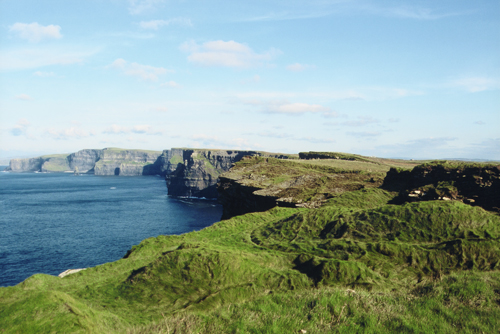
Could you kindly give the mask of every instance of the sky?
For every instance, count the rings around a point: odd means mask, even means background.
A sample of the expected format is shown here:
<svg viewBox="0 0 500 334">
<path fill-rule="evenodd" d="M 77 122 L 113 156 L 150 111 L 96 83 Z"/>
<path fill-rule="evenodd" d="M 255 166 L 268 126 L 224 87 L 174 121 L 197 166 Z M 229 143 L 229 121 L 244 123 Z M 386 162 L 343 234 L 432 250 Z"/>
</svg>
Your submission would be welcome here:
<svg viewBox="0 0 500 334">
<path fill-rule="evenodd" d="M 335 151 L 390 158 L 434 159 L 453 158 L 500 160 L 500 0 L 397 0 L 264 0 L 242 1 L 202 0 L 0 0 L 0 158 L 29 157 L 55 153 L 70 153 L 83 149 L 113 147 L 136 149 L 161 150 L 177 147 L 258 150 L 272 152 Z"/>
</svg>

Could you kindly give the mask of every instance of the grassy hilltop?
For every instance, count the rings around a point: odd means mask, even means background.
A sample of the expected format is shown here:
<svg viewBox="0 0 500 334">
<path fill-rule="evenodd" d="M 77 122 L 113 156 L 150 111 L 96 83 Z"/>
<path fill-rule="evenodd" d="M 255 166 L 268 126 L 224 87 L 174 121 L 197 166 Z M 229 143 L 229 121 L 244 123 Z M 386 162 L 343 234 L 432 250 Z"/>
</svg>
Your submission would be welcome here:
<svg viewBox="0 0 500 334">
<path fill-rule="evenodd" d="M 131 249 L 121 260 L 92 268 L 61 278 L 41 274 L 35 275 L 14 287 L 0 288 L 0 333 L 90 332 L 95 333 L 438 333 L 497 333 L 500 329 L 500 217 L 495 210 L 485 210 L 471 199 L 469 183 L 454 182 L 410 185 L 402 181 L 412 169 L 432 175 L 432 168 L 445 165 L 444 175 L 475 173 L 471 178 L 481 189 L 498 185 L 498 167 L 494 165 L 392 160 L 346 155 L 322 155 L 290 160 L 256 157 L 240 161 L 223 178 L 255 192 L 257 196 L 272 198 L 294 207 L 277 207 L 261 212 L 254 212 L 224 220 L 200 231 L 177 236 L 162 236 L 147 239 Z M 386 174 L 391 167 L 396 181 L 387 186 Z M 438 197 L 417 197 L 425 190 Z"/>
</svg>

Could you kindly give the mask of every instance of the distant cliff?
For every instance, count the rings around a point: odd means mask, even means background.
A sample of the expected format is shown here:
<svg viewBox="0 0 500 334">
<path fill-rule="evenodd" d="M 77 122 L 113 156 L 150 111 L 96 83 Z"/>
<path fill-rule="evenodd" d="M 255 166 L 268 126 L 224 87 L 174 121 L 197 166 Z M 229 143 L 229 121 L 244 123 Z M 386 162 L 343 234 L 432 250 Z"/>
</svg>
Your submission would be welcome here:
<svg viewBox="0 0 500 334">
<path fill-rule="evenodd" d="M 194 197 L 217 198 L 218 195 L 216 187 L 219 175 L 229 170 L 235 162 L 239 161 L 246 156 L 252 156 L 273 157 L 285 159 L 289 157 L 289 155 L 271 153 L 256 151 L 222 150 L 194 149 L 174 148 L 170 150 L 165 150 L 159 159 L 161 167 L 161 174 L 165 176 L 169 195 L 185 197 Z"/>
<path fill-rule="evenodd" d="M 70 154 L 50 155 L 29 159 L 12 159 L 6 171 L 19 172 L 66 172 L 93 173 L 97 175 L 114 175 L 125 176 L 148 175 L 157 175 L 161 172 L 158 158 L 162 152 L 158 151 L 132 150 L 113 148 L 106 148 L 104 149 L 86 149 Z"/>
</svg>

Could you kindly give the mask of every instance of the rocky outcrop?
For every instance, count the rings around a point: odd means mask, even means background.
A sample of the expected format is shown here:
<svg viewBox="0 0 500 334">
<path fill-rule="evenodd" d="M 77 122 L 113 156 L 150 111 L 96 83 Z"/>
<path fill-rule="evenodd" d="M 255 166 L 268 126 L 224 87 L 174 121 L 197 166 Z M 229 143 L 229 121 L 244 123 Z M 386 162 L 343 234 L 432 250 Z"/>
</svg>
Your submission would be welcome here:
<svg viewBox="0 0 500 334">
<path fill-rule="evenodd" d="M 194 197 L 217 198 L 218 194 L 216 187 L 219 176 L 230 169 L 235 162 L 239 161 L 246 156 L 258 156 L 288 158 L 288 155 L 278 154 L 256 151 L 221 150 L 188 149 L 178 148 L 174 148 L 170 150 L 165 150 L 160 158 L 161 172 L 165 176 L 169 195 L 183 197 Z"/>
<path fill-rule="evenodd" d="M 318 164 L 296 159 L 288 160 L 257 157 L 246 157 L 230 170 L 219 177 L 218 189 L 219 193 L 218 201 L 223 205 L 223 214 L 222 219 L 228 219 L 234 216 L 248 213 L 265 211 L 275 206 L 286 207 L 302 207 L 313 208 L 321 206 L 328 200 L 345 192 L 378 187 L 383 180 L 378 177 L 379 173 L 352 169 L 341 169 L 330 163 Z"/>
<path fill-rule="evenodd" d="M 395 203 L 420 201 L 425 200 L 460 200 L 465 203 L 481 207 L 491 211 L 500 212 L 500 165 L 472 163 L 466 163 L 443 161 L 439 161 L 417 166 L 411 170 L 406 170 L 391 168 L 384 180 L 382 187 L 386 189 L 399 192 L 399 196 L 395 199 Z"/>
<path fill-rule="evenodd" d="M 223 206 L 223 213 L 221 219 L 228 219 L 235 216 L 253 212 L 260 212 L 268 210 L 276 206 L 278 197 L 276 196 L 259 195 L 258 192 L 263 189 L 261 187 L 253 186 L 242 181 L 240 177 L 229 173 L 220 177 L 217 187 L 218 193 L 219 191 L 218 202 Z"/>
</svg>

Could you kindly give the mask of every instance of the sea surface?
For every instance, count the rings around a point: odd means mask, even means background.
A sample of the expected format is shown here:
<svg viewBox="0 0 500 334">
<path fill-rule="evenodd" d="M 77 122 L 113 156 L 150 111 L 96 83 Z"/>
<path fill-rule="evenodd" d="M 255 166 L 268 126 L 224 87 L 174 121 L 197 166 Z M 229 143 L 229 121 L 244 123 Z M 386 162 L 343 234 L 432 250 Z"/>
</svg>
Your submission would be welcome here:
<svg viewBox="0 0 500 334">
<path fill-rule="evenodd" d="M 126 177 L 84 175 L 76 176 L 64 173 L 16 173 L 0 172 L 0 286 L 10 286 L 18 284 L 33 274 L 40 273 L 56 275 L 68 269 L 87 268 L 122 258 L 131 247 L 150 237 L 179 234 L 202 229 L 220 220 L 223 208 L 215 202 L 206 200 L 175 199 L 168 196 L 165 180 L 158 176 Z"/>
</svg>

